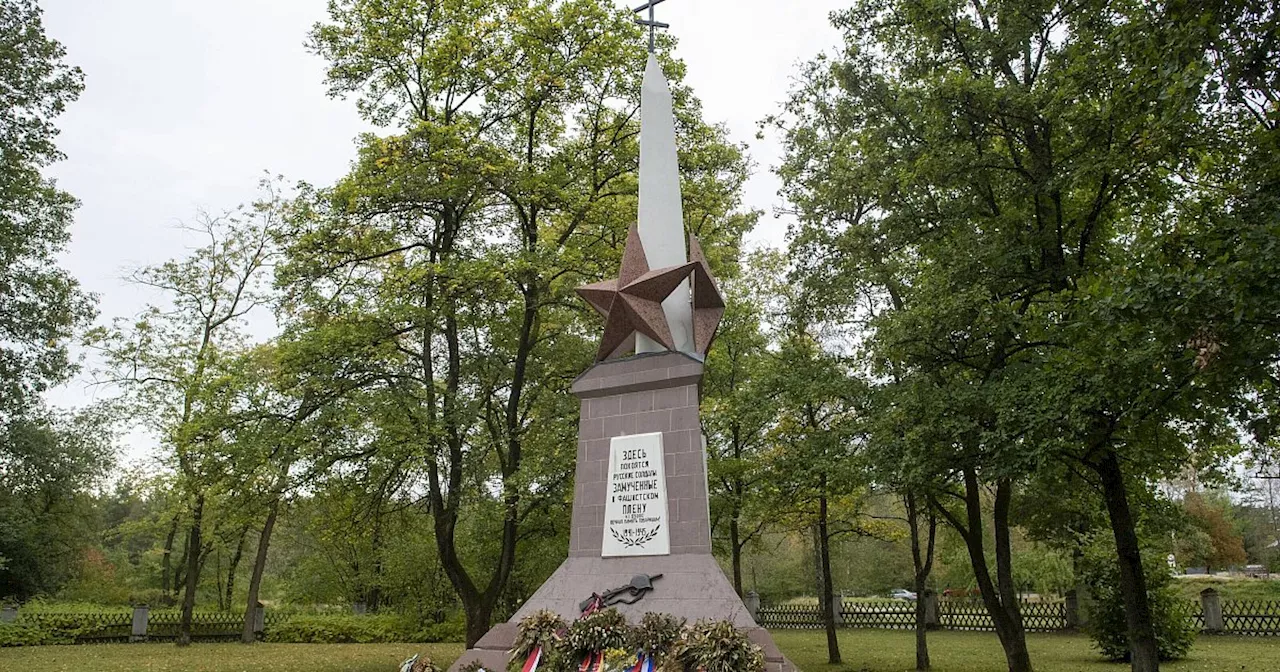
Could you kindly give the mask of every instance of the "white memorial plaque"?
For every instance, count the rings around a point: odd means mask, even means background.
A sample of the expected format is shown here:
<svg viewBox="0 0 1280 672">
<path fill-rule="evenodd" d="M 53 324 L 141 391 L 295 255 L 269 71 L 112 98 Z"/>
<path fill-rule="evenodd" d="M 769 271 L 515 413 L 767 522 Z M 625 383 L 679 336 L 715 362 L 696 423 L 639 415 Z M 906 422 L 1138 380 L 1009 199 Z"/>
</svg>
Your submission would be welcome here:
<svg viewBox="0 0 1280 672">
<path fill-rule="evenodd" d="M 602 549 L 602 557 L 666 555 L 670 553 L 670 534 L 663 452 L 662 432 L 616 437 L 611 440 Z"/>
</svg>

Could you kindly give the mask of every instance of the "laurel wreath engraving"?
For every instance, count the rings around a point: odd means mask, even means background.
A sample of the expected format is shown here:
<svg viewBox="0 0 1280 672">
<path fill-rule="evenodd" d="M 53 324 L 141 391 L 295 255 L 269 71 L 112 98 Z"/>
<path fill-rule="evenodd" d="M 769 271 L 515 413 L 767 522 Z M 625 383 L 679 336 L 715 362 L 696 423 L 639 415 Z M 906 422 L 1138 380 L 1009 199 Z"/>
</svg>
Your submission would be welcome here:
<svg viewBox="0 0 1280 672">
<path fill-rule="evenodd" d="M 620 534 L 616 528 L 610 528 L 611 533 L 615 539 L 624 544 L 624 547 L 633 547 L 642 546 L 656 537 L 661 525 L 661 523 L 647 532 L 643 530 L 630 531 L 624 534 Z"/>
</svg>

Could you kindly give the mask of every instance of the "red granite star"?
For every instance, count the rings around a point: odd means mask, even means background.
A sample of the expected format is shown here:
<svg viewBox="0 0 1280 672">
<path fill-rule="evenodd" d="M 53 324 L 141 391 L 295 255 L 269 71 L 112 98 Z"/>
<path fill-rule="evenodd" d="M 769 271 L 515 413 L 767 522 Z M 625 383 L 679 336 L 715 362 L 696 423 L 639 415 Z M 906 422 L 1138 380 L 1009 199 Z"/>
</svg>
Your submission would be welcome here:
<svg viewBox="0 0 1280 672">
<path fill-rule="evenodd" d="M 725 311 L 725 302 L 710 271 L 710 269 L 696 236 L 689 234 L 689 260 L 696 265 L 693 271 L 693 328 L 696 353 L 706 356 Z"/>
<path fill-rule="evenodd" d="M 625 349 L 637 333 L 647 336 L 670 350 L 674 350 L 675 346 L 661 303 L 696 269 L 696 262 L 654 270 L 649 269 L 637 228 L 634 224 L 630 229 L 618 278 L 590 284 L 577 289 L 578 294 L 607 319 L 596 361 L 603 361 Z"/>
</svg>

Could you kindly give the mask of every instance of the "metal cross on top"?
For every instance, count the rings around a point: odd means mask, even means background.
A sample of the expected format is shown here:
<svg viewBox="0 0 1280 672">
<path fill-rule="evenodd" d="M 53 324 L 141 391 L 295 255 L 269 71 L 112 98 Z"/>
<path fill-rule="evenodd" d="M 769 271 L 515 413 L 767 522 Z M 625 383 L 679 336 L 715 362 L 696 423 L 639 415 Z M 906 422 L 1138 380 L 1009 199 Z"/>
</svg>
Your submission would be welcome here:
<svg viewBox="0 0 1280 672">
<path fill-rule="evenodd" d="M 640 25 L 649 27 L 649 53 L 655 52 L 655 30 L 658 28 L 670 28 L 669 24 L 655 21 L 655 16 L 654 7 L 666 0 L 649 0 L 648 3 L 633 10 L 636 14 L 648 10 L 648 19 L 636 19 L 635 22 Z"/>
</svg>

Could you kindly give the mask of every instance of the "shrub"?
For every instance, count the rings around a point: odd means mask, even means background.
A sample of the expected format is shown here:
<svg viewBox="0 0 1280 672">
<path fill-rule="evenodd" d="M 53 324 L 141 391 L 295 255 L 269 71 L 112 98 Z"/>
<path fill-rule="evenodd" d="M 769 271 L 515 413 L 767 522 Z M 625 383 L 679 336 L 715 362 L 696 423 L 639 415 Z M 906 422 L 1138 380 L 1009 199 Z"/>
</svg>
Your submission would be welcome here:
<svg viewBox="0 0 1280 672">
<path fill-rule="evenodd" d="M 456 616 L 442 622 L 428 624 L 419 629 L 412 637 L 413 641 L 428 643 L 459 643 L 465 641 L 465 622 L 461 616 Z"/>
<path fill-rule="evenodd" d="M 1130 655 L 1127 628 L 1114 546 L 1106 541 L 1094 541 L 1088 548 L 1081 566 L 1083 579 L 1090 589 L 1093 598 L 1088 609 L 1089 618 L 1088 631 L 1096 646 L 1103 655 L 1114 661 L 1129 661 Z M 1164 561 L 1154 555 L 1144 555 L 1143 564 L 1160 660 L 1174 660 L 1184 657 L 1192 647 L 1197 632 L 1195 624 L 1188 618 L 1185 603 L 1178 595 Z"/>
<path fill-rule="evenodd" d="M 34 646 L 54 643 L 49 638 L 49 633 L 38 625 L 27 623 L 8 623 L 0 625 L 0 647 Z"/>
<path fill-rule="evenodd" d="M 154 609 L 172 608 L 178 605 L 178 600 L 176 594 L 160 589 L 143 589 L 139 590 L 135 589 L 129 595 L 128 603 L 132 605 L 139 604 L 145 604 Z"/>
<path fill-rule="evenodd" d="M 127 610 L 124 606 L 118 605 L 111 607 L 96 603 L 81 601 L 53 600 L 42 598 L 35 598 L 21 604 L 20 615 L 41 614 L 94 614 L 109 611 L 117 612 Z"/>
<path fill-rule="evenodd" d="M 265 641 L 279 643 L 392 643 L 414 641 L 417 630 L 412 621 L 404 617 L 392 615 L 317 615 L 295 617 L 269 628 L 265 635 Z"/>
<path fill-rule="evenodd" d="M 40 614 L 35 617 L 26 617 L 20 616 L 17 622 L 0 625 L 0 647 L 64 644 L 75 644 L 78 636 L 93 631 L 96 626 L 75 614 Z"/>
</svg>

